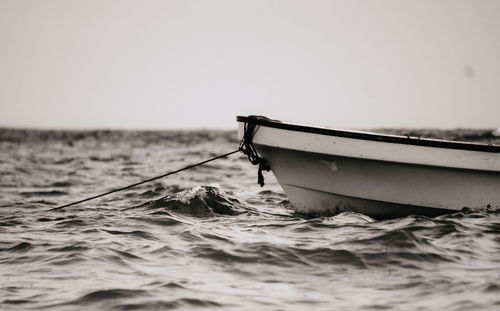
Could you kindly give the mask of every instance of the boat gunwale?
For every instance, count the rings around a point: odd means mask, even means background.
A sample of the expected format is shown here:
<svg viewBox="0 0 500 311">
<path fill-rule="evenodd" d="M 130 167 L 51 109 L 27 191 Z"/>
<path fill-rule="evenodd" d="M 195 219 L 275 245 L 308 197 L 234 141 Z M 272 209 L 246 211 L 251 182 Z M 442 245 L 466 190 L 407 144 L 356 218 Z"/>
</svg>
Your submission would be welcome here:
<svg viewBox="0 0 500 311">
<path fill-rule="evenodd" d="M 500 153 L 500 145 L 492 145 L 458 141 L 454 141 L 435 139 L 410 137 L 364 132 L 333 129 L 321 127 L 302 125 L 274 120 L 259 116 L 237 116 L 237 121 L 248 123 L 274 128 L 322 135 L 342 137 L 365 140 L 411 145 L 433 147 L 451 149 L 489 152 L 494 153 Z"/>
</svg>

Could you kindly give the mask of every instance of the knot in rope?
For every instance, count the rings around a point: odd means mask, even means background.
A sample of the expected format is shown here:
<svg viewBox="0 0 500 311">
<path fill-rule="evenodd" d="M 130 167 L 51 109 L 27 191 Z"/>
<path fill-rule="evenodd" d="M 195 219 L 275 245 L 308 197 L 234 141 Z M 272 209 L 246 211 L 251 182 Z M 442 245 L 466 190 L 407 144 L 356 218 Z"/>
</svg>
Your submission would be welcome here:
<svg viewBox="0 0 500 311">
<path fill-rule="evenodd" d="M 260 157 L 252 143 L 255 134 L 257 130 L 259 125 L 254 123 L 244 122 L 244 128 L 243 137 L 240 143 L 239 150 L 245 154 L 253 165 L 258 165 L 258 183 L 262 188 L 264 185 L 264 177 L 262 173 L 263 170 L 270 171 L 270 166 L 268 162 L 264 158 Z M 259 117 L 255 117 L 251 117 L 256 119 Z"/>
</svg>

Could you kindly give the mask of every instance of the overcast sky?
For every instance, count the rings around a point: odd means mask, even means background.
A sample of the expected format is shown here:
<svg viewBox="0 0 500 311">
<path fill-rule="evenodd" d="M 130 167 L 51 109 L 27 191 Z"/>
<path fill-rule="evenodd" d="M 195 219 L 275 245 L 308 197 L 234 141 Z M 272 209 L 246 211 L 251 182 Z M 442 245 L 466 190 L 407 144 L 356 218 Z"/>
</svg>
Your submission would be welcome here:
<svg viewBox="0 0 500 311">
<path fill-rule="evenodd" d="M 235 115 L 259 114 L 283 120 L 341 128 L 402 127 L 470 127 L 495 128 L 500 126 L 500 1 L 433 0 L 425 1 L 316 1 L 312 0 L 292 1 L 185 1 L 32 0 L 0 0 L 0 126 L 61 128 L 236 128 Z"/>
</svg>

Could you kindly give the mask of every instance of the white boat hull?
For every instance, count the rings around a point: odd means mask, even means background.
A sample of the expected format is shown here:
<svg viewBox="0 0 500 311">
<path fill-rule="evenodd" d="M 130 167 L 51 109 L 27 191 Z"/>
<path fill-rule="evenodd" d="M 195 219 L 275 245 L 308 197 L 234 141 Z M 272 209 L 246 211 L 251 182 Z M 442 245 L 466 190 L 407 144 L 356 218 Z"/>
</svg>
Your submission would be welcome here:
<svg viewBox="0 0 500 311">
<path fill-rule="evenodd" d="M 365 214 L 378 219 L 391 218 L 414 214 L 433 216 L 460 210 L 465 207 L 474 208 L 500 205 L 500 154 L 486 150 L 462 150 L 460 145 L 449 148 L 437 147 L 407 143 L 396 143 L 320 134 L 265 126 L 260 124 L 253 138 L 253 145 L 261 156 L 268 161 L 273 172 L 297 212 L 309 214 L 334 214 L 344 211 L 353 211 Z M 243 123 L 240 123 L 240 135 L 242 135 Z"/>
</svg>

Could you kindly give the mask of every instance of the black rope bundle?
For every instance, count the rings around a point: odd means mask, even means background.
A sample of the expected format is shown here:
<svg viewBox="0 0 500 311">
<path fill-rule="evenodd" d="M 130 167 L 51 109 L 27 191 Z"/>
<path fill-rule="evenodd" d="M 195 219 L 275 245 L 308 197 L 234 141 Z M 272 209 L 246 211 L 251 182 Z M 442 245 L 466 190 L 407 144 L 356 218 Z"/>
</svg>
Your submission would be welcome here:
<svg viewBox="0 0 500 311">
<path fill-rule="evenodd" d="M 258 128 L 258 125 L 254 123 L 245 122 L 244 126 L 244 130 L 243 137 L 240 143 L 239 150 L 243 152 L 248 158 L 250 162 L 254 165 L 259 165 L 258 172 L 258 183 L 262 188 L 264 185 L 264 177 L 262 173 L 263 170 L 270 171 L 270 166 L 268 162 L 263 158 L 259 156 L 255 148 L 252 143 L 255 134 Z"/>
</svg>

